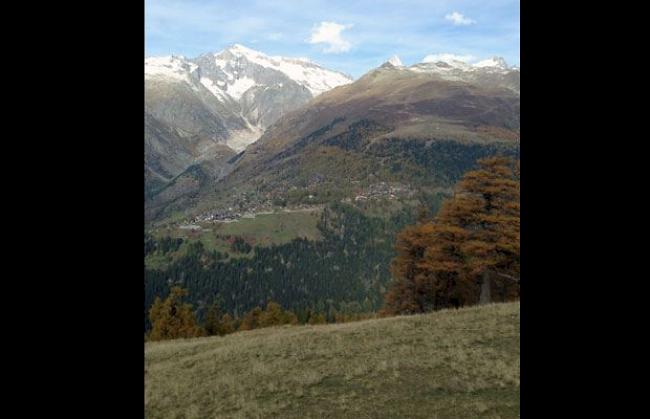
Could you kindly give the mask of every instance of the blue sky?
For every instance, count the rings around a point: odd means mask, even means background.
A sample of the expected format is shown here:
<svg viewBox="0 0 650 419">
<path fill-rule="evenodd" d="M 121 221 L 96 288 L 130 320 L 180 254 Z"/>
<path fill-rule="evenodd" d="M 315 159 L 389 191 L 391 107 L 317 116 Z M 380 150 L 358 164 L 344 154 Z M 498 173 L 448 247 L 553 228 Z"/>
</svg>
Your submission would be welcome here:
<svg viewBox="0 0 650 419">
<path fill-rule="evenodd" d="M 345 0 L 145 0 L 145 56 L 168 55 L 172 54 L 193 57 L 208 52 L 216 52 L 236 42 L 267 54 L 294 57 L 306 57 L 329 68 L 345 72 L 356 78 L 384 62 L 393 55 L 398 55 L 406 66 L 419 62 L 427 55 L 449 53 L 475 60 L 501 55 L 511 65 L 519 65 L 520 32 L 519 27 L 519 1 L 503 0 L 459 0 L 455 1 L 433 0 Z"/>
</svg>

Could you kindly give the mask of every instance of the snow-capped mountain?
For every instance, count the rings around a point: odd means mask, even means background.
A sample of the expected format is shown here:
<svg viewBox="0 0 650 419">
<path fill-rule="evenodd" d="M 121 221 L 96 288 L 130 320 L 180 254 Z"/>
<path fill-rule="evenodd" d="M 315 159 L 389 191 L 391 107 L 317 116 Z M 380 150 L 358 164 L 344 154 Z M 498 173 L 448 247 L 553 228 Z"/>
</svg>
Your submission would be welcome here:
<svg viewBox="0 0 650 419">
<path fill-rule="evenodd" d="M 403 64 L 399 57 L 397 55 L 393 55 L 389 60 L 385 62 L 382 66 L 401 67 L 403 67 Z"/>
<path fill-rule="evenodd" d="M 375 70 L 371 70 L 370 73 L 379 69 L 393 69 L 412 72 L 421 73 L 435 74 L 446 80 L 475 82 L 479 78 L 489 75 L 493 76 L 498 75 L 505 76 L 520 71 L 518 66 L 514 66 L 510 67 L 502 57 L 494 57 L 474 62 L 470 61 L 471 56 L 462 56 L 451 54 L 437 54 L 425 56 L 421 62 L 405 67 L 399 57 L 395 55 Z"/>
<path fill-rule="evenodd" d="M 145 58 L 145 79 L 158 78 L 172 80 L 192 84 L 193 77 L 191 75 L 197 70 L 198 66 L 188 61 L 182 57 L 172 56 L 168 56 L 164 57 L 155 57 Z"/>
<path fill-rule="evenodd" d="M 208 54 L 208 61 L 214 57 L 214 66 L 221 71 L 214 75 L 223 87 L 238 86 L 232 89 L 233 96 L 240 96 L 246 89 L 258 84 L 259 81 L 264 85 L 265 80 L 256 80 L 254 72 L 250 74 L 247 69 L 257 66 L 281 73 L 293 81 L 309 90 L 313 97 L 335 87 L 352 82 L 352 78 L 342 73 L 325 69 L 305 58 L 288 58 L 276 56 L 269 56 L 241 45 L 236 44 L 229 48 L 216 54 Z M 226 80 L 220 80 L 224 75 Z M 206 61 L 202 59 L 200 63 Z M 263 79 L 265 75 L 261 75 Z"/>
<path fill-rule="evenodd" d="M 197 119 L 190 115 L 178 115 L 184 108 L 171 109 L 162 105 L 163 111 L 151 113 L 174 128 L 181 128 L 181 135 L 201 136 L 218 143 L 226 144 L 238 152 L 259 138 L 263 130 L 284 114 L 297 108 L 316 96 L 335 87 L 352 82 L 352 78 L 342 73 L 326 69 L 306 59 L 298 58 L 272 57 L 237 44 L 219 52 L 204 54 L 194 59 L 176 56 L 166 57 L 151 57 L 145 59 L 145 83 L 148 91 L 164 89 L 184 89 L 188 93 L 192 92 L 200 102 L 206 102 L 207 113 L 212 113 L 218 122 L 206 131 L 204 126 L 197 125 L 194 130 L 187 122 L 177 127 L 178 121 L 189 122 Z M 146 102 L 159 95 L 153 94 L 146 96 Z M 150 108 L 160 108 L 159 104 Z"/>
<path fill-rule="evenodd" d="M 166 190 L 153 184 L 148 204 L 153 218 L 180 211 L 200 211 L 213 205 L 232 205 L 231 197 L 248 188 L 280 196 L 292 187 L 302 185 L 303 179 L 313 179 L 313 170 L 333 184 L 368 175 L 368 181 L 376 182 L 376 164 L 387 159 L 404 168 L 413 153 L 426 152 L 433 160 L 444 159 L 450 150 L 461 150 L 469 143 L 488 152 L 491 148 L 517 144 L 519 137 L 519 69 L 510 69 L 503 60 L 496 58 L 475 62 L 456 56 L 431 56 L 414 65 L 406 66 L 396 56 L 352 82 L 317 95 L 319 85 L 332 86 L 331 80 L 343 81 L 339 74 L 315 67 L 308 60 L 268 57 L 237 45 L 215 54 L 206 54 L 192 60 L 171 59 L 167 62 L 151 62 L 147 82 L 151 87 L 165 79 L 164 86 L 177 86 L 176 92 L 165 99 L 167 104 L 182 94 L 192 98 L 202 98 L 212 109 L 223 108 L 220 114 L 225 129 L 219 131 L 217 122 L 205 131 L 227 136 L 224 142 L 232 145 L 235 131 L 245 139 L 252 127 L 267 127 L 262 136 L 239 155 L 228 155 L 227 150 L 205 147 L 213 156 L 167 182 Z M 170 111 L 188 108 L 174 115 L 174 126 L 187 126 L 203 115 L 188 98 Z M 172 133 L 164 130 L 151 119 L 150 128 L 165 135 L 166 141 L 150 141 L 158 148 L 166 150 L 179 142 Z M 161 159 L 150 156 L 152 170 L 171 172 L 184 163 Z M 440 145 L 440 157 L 429 145 L 438 142 L 455 146 Z M 299 75 L 291 71 L 291 63 L 305 67 Z M 290 113 L 292 103 L 309 101 Z M 355 162 L 354 168 L 348 167 L 351 155 Z M 313 78 L 315 71 L 328 76 Z M 422 149 L 413 145 L 413 141 L 422 142 Z M 388 170 L 386 182 L 394 175 Z"/>
<path fill-rule="evenodd" d="M 180 190 L 184 193 L 194 191 L 201 184 L 194 181 L 174 182 L 177 176 L 196 165 L 210 178 L 221 178 L 229 170 L 231 157 L 258 139 L 267 127 L 285 114 L 296 109 L 322 93 L 335 87 L 353 82 L 352 78 L 338 72 L 326 69 L 306 59 L 298 58 L 271 57 L 240 45 L 234 45 L 220 52 L 205 54 L 193 59 L 175 56 L 145 58 L 145 191 L 155 200 L 167 195 L 173 196 Z M 173 191 L 165 188 L 173 184 Z"/>
<path fill-rule="evenodd" d="M 509 67 L 502 57 L 493 57 L 471 63 L 467 57 L 450 54 L 428 55 L 419 63 L 409 66 L 404 66 L 396 55 L 394 56 L 376 70 L 385 69 L 430 74 L 444 80 L 466 82 L 470 83 L 503 87 L 519 92 L 519 67 Z"/>
<path fill-rule="evenodd" d="M 461 57 L 448 54 L 441 54 L 436 56 L 428 56 L 424 58 L 423 62 L 414 65 L 408 68 L 413 71 L 424 72 L 428 72 L 444 74 L 464 72 L 472 73 L 489 72 L 507 73 L 516 69 L 510 68 L 502 57 L 494 57 L 473 63 L 468 62 Z"/>
<path fill-rule="evenodd" d="M 472 65 L 475 68 L 490 68 L 495 69 L 508 70 L 509 68 L 505 60 L 501 57 L 493 57 L 488 59 L 477 62 Z"/>
</svg>

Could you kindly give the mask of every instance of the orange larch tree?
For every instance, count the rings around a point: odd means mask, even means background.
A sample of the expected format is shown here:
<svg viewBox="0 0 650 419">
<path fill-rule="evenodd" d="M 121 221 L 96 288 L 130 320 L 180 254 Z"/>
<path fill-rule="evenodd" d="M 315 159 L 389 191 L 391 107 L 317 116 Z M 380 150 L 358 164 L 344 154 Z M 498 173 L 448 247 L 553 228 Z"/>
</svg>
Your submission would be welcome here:
<svg viewBox="0 0 650 419">
<path fill-rule="evenodd" d="M 479 168 L 466 174 L 458 184 L 454 196 L 445 202 L 434 221 L 421 222 L 402 231 L 398 236 L 396 244 L 397 256 L 393 261 L 391 268 L 395 281 L 385 297 L 384 314 L 406 314 L 429 311 L 447 307 L 456 307 L 484 302 L 512 300 L 519 297 L 519 236 L 520 232 L 519 199 L 519 170 L 509 158 L 493 157 L 478 161 Z"/>
</svg>

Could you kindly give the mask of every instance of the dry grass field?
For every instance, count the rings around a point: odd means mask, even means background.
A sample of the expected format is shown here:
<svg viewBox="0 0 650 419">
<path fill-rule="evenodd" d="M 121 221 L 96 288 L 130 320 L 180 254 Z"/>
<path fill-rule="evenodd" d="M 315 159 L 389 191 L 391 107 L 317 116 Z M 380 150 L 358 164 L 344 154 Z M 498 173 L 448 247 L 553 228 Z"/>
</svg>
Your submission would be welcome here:
<svg viewBox="0 0 650 419">
<path fill-rule="evenodd" d="M 145 343 L 145 414 L 148 419 L 164 418 L 519 418 L 519 377 L 520 303 L 508 303 L 436 312 L 430 314 L 377 319 L 341 324 L 314 326 L 286 326 L 236 333 L 228 336 Z"/>
</svg>

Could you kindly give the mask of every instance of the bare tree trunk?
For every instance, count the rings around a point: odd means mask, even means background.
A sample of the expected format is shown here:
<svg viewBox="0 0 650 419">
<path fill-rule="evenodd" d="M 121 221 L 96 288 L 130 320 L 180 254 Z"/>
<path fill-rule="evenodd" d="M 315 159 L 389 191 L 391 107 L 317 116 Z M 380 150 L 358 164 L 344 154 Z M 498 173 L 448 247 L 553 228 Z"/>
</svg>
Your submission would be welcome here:
<svg viewBox="0 0 650 419">
<path fill-rule="evenodd" d="M 481 290 L 479 303 L 480 305 L 487 304 L 491 303 L 491 284 L 489 272 L 487 270 L 483 273 L 483 277 L 481 285 Z"/>
</svg>

